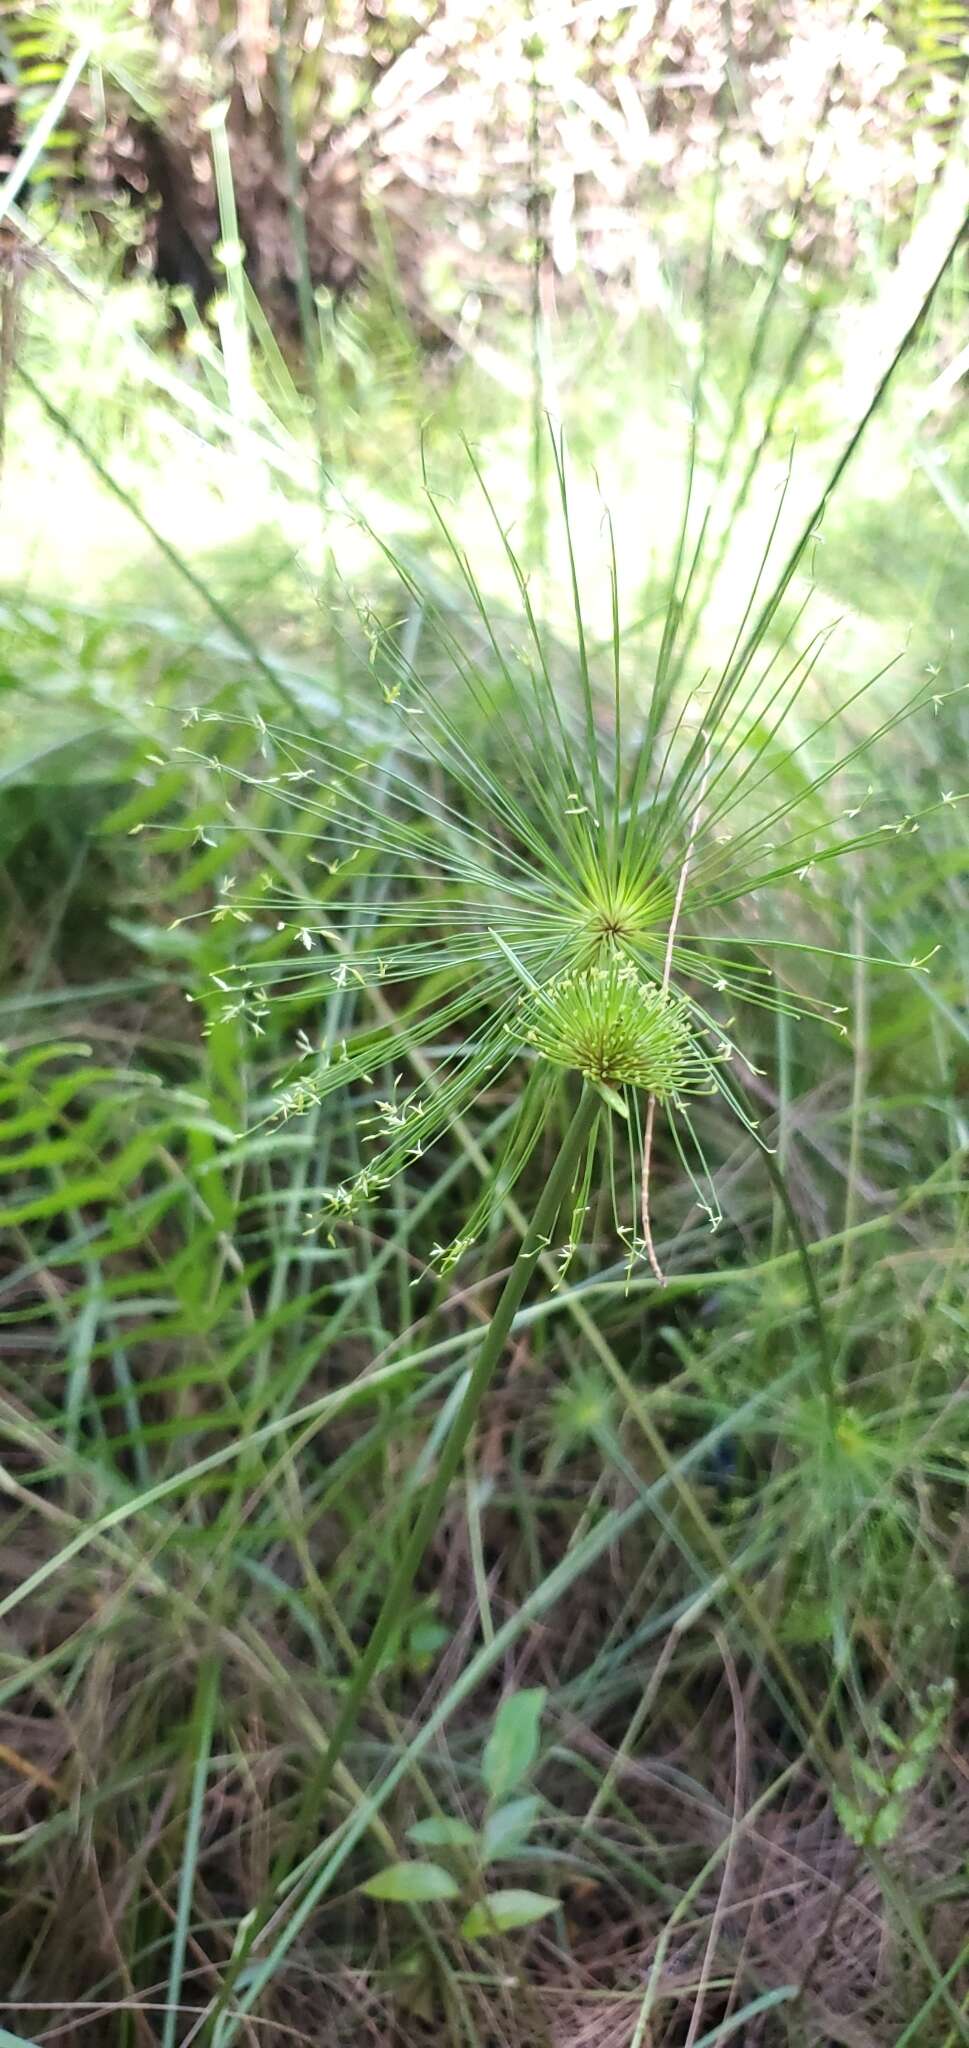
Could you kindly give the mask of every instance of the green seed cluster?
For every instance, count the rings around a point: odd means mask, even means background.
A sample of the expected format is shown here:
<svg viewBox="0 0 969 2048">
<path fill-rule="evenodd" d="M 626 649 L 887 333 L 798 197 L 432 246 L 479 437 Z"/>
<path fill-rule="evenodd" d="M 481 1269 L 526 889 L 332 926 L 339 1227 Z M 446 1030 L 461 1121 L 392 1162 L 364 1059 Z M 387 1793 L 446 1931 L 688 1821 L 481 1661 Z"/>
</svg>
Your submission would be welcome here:
<svg viewBox="0 0 969 2048">
<path fill-rule="evenodd" d="M 563 975 L 525 1000 L 524 1041 L 549 1061 L 577 1070 L 587 1078 L 613 1087 L 626 1086 L 644 1089 L 661 1100 L 700 1090 L 709 1085 L 708 1065 L 697 1045 L 686 1005 L 678 998 L 642 979 L 630 963 L 615 957 L 606 963 Z"/>
</svg>

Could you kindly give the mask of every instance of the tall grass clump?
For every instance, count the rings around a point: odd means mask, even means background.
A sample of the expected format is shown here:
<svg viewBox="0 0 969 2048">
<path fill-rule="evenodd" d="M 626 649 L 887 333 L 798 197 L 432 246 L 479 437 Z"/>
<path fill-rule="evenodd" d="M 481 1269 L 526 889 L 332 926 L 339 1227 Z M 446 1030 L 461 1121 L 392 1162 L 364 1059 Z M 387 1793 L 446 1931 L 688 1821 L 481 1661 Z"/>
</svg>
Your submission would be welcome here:
<svg viewBox="0 0 969 2048">
<path fill-rule="evenodd" d="M 694 568 L 681 541 L 653 676 L 644 692 L 625 672 L 618 578 L 607 539 L 612 624 L 603 681 L 586 622 L 573 543 L 564 447 L 556 437 L 554 455 L 570 570 L 574 660 L 567 665 L 534 610 L 528 578 L 490 501 L 520 603 L 525 642 L 514 652 L 433 489 L 427 502 L 464 589 L 464 613 L 442 607 L 405 560 L 385 549 L 404 590 L 405 618 L 383 628 L 365 606 L 371 704 L 352 699 L 341 732 L 322 737 L 258 716 L 203 714 L 223 735 L 214 753 L 188 734 L 182 757 L 202 767 L 223 760 L 232 801 L 213 837 L 231 851 L 233 806 L 245 796 L 275 807 L 258 873 L 245 842 L 214 916 L 239 928 L 233 962 L 217 978 L 225 1018 L 292 1016 L 293 1061 L 279 1080 L 270 1125 L 318 1112 L 334 1095 L 349 1106 L 353 1170 L 330 1180 L 307 1227 L 326 1241 L 360 1226 L 400 1175 L 423 1175 L 427 1155 L 463 1124 L 475 1104 L 510 1092 L 515 1114 L 453 1236 L 433 1246 L 430 1277 L 447 1275 L 510 1207 L 521 1239 L 446 1419 L 388 1576 L 377 1618 L 344 1684 L 340 1709 L 275 1867 L 293 1914 L 271 1955 L 295 1937 L 335 1867 L 306 1841 L 402 1616 L 531 1279 L 556 1290 L 605 1213 L 624 1248 L 627 1284 L 641 1267 L 656 1287 L 665 1281 L 651 1222 L 651 1183 L 669 1150 L 683 1167 L 695 1207 L 714 1227 L 722 1220 L 703 1113 L 714 1106 L 755 1140 L 797 1241 L 817 1331 L 815 1371 L 823 1436 L 838 1461 L 836 1364 L 814 1275 L 783 1175 L 759 1130 L 754 1090 L 763 1018 L 841 1035 L 854 973 L 892 957 L 844 947 L 816 889 L 804 914 L 805 883 L 849 859 L 878 859 L 888 840 L 913 823 L 867 788 L 871 732 L 845 746 L 841 724 L 878 677 L 830 710 L 818 684 L 829 629 L 807 627 L 803 603 L 781 621 L 769 550 L 720 669 L 687 687 L 677 676 L 678 637 Z M 548 1164 L 530 1213 L 517 1212 L 515 1190 L 539 1151 Z M 927 689 L 874 721 L 880 735 L 932 696 Z M 241 2003 L 246 2010 L 275 1964 L 259 1966 Z M 288 863 L 273 858 L 273 833 L 286 836 Z"/>
</svg>

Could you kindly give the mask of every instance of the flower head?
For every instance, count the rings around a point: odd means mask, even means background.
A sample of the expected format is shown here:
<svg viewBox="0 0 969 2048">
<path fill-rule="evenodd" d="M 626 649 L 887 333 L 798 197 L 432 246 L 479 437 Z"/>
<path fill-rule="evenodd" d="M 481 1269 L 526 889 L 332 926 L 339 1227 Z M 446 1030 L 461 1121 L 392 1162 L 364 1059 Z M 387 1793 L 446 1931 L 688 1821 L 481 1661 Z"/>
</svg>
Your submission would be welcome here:
<svg viewBox="0 0 969 2048">
<path fill-rule="evenodd" d="M 554 1064 L 576 1070 L 588 1080 L 614 1088 L 638 1088 L 666 1103 L 710 1088 L 710 1062 L 700 1051 L 687 1003 L 658 986 L 645 981 L 629 960 L 614 955 L 591 966 L 561 975 L 522 1000 L 519 1028 L 525 1044 Z"/>
<path fill-rule="evenodd" d="M 500 529 L 519 592 L 529 640 L 515 657 L 507 653 L 468 565 L 431 496 L 429 500 L 472 602 L 459 623 L 397 562 L 409 603 L 406 621 L 380 631 L 364 611 L 377 703 L 319 738 L 257 720 L 261 767 L 238 777 L 285 800 L 303 831 L 303 860 L 281 860 L 257 900 L 263 931 L 268 910 L 278 938 L 224 988 L 237 1011 L 247 983 L 295 1005 L 301 1028 L 296 1074 L 283 1079 L 280 1115 L 345 1087 L 355 1091 L 364 1159 L 332 1193 L 332 1210 L 349 1214 L 423 1153 L 514 1066 L 525 1076 L 518 1112 L 485 1196 L 454 1239 L 463 1248 L 508 1193 L 546 1129 L 564 1069 L 574 1069 L 600 1090 L 606 1124 L 621 1113 L 628 1129 L 634 1215 L 638 1213 L 636 1150 L 643 1161 L 643 1230 L 624 1233 L 652 1258 L 645 1194 L 656 1107 L 662 1107 L 700 1203 L 716 1221 L 717 1199 L 689 1116 L 692 1099 L 713 1092 L 751 1129 L 756 1128 L 730 1072 L 738 1005 L 833 1019 L 837 1013 L 796 969 L 826 952 L 813 894 L 809 939 L 762 914 L 771 891 L 796 889 L 798 873 L 882 840 L 883 820 L 848 828 L 823 799 L 839 764 L 829 749 L 832 714 L 803 719 L 796 743 L 785 748 L 781 729 L 821 654 L 826 636 L 763 646 L 777 603 L 730 650 L 720 674 L 687 691 L 678 676 L 677 639 L 685 595 L 674 588 L 656 666 L 630 741 L 621 676 L 623 644 L 614 603 L 613 680 L 607 712 L 593 685 L 575 575 L 576 683 L 565 684 L 533 611 L 526 577 Z M 821 762 L 811 780 L 800 765 L 809 752 Z"/>
</svg>

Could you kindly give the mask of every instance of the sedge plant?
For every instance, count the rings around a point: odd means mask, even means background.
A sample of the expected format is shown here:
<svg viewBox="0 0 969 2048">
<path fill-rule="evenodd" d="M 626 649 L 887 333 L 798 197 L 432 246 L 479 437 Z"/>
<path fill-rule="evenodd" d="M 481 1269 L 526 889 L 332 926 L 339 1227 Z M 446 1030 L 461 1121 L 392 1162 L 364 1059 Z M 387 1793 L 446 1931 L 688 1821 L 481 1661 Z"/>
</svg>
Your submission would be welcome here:
<svg viewBox="0 0 969 2048">
<path fill-rule="evenodd" d="M 446 1273 L 497 1218 L 567 1102 L 567 1119 L 387 1585 L 377 1619 L 347 1681 L 325 1757 L 307 1789 L 276 1875 L 282 1884 L 329 1787 L 371 1682 L 387 1654 L 537 1263 L 556 1280 L 580 1245 L 593 1199 L 607 1194 L 630 1264 L 643 1260 L 664 1279 L 650 1221 L 651 1164 L 662 1129 L 687 1172 L 697 1203 L 715 1225 L 720 1212 L 697 1110 L 714 1097 L 765 1147 L 747 1096 L 743 1021 L 759 1008 L 845 1031 L 817 970 L 847 961 L 816 907 L 807 935 L 769 912 L 772 898 L 786 905 L 794 880 L 883 841 L 906 822 L 849 802 L 871 735 L 837 754 L 838 719 L 878 678 L 869 678 L 837 712 L 811 708 L 828 629 L 808 631 L 803 603 L 782 628 L 775 602 L 755 611 L 770 555 L 720 670 L 686 691 L 674 683 L 678 633 L 693 572 L 682 537 L 650 692 L 630 718 L 614 551 L 609 547 L 612 623 L 609 688 L 597 688 L 572 543 L 564 447 L 553 442 L 571 573 L 577 688 L 562 679 L 555 652 L 534 611 L 527 578 L 499 523 L 526 625 L 526 648 L 512 656 L 433 492 L 428 501 L 471 604 L 460 623 L 435 603 L 407 561 L 392 558 L 408 599 L 407 626 L 378 627 L 366 611 L 376 708 L 398 725 L 393 747 L 375 753 L 364 721 L 327 738 L 256 720 L 259 762 L 232 775 L 283 800 L 287 848 L 294 848 L 294 819 L 321 886 L 280 891 L 273 863 L 250 901 L 230 885 L 216 913 L 241 924 L 239 964 L 220 981 L 228 1014 L 258 1019 L 268 1002 L 290 1003 L 300 1020 L 294 1065 L 279 1088 L 275 1116 L 285 1119 L 347 1090 L 360 1143 L 356 1170 L 330 1186 L 320 1220 L 327 1230 L 356 1215 L 499 1084 L 517 1093 L 517 1112 L 478 1203 L 434 1258 Z M 339 1031 L 316 1042 L 304 1023 L 317 997 L 343 995 Z M 361 934 L 355 886 L 364 875 L 380 910 Z M 444 683 L 429 674 L 432 643 L 449 670 Z M 784 738 L 797 704 L 798 733 Z"/>
</svg>

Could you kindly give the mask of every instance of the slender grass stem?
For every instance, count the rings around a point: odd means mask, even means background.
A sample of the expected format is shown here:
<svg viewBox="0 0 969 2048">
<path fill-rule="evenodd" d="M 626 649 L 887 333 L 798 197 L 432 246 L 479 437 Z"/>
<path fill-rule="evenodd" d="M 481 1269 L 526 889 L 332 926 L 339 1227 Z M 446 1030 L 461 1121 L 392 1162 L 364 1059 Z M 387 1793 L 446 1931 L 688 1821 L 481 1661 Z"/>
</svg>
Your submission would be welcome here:
<svg viewBox="0 0 969 2048">
<path fill-rule="evenodd" d="M 108 492 L 121 504 L 151 540 L 166 562 L 197 596 L 280 699 L 292 710 L 298 709 L 298 700 L 284 678 L 266 659 L 231 608 L 227 606 L 143 512 L 134 495 L 119 482 L 61 408 L 54 403 L 19 360 L 15 366 L 18 377 L 53 425 L 83 457 Z"/>
<path fill-rule="evenodd" d="M 696 807 L 691 822 L 687 847 L 681 868 L 667 938 L 661 986 L 665 995 L 669 987 L 677 929 L 701 817 L 709 770 L 709 749 L 707 745 Z M 642 1153 L 640 1193 L 642 1232 L 651 1269 L 659 1284 L 665 1284 L 665 1276 L 659 1263 L 652 1234 L 650 1208 L 650 1177 L 657 1097 L 652 1092 L 648 1098 Z"/>
<path fill-rule="evenodd" d="M 846 1297 L 852 1278 L 852 1257 L 851 1230 L 857 1219 L 862 1159 L 865 1104 L 870 1070 L 869 1035 L 868 967 L 864 952 L 866 937 L 864 925 L 863 896 L 859 893 L 855 901 L 852 916 L 852 944 L 856 954 L 853 973 L 854 995 L 854 1060 L 851 1105 L 850 1141 L 845 1194 L 845 1241 L 842 1253 L 838 1291 L 841 1301 Z"/>
<path fill-rule="evenodd" d="M 167 2005 L 162 2034 L 162 2048 L 174 2048 L 189 1932 L 213 1736 L 219 1699 L 220 1665 L 214 1656 L 204 1661 L 200 1672 L 194 1717 L 191 1730 L 193 1762 L 190 1795 L 182 1854 L 175 1924 L 170 1952 Z"/>
<path fill-rule="evenodd" d="M 303 1819 L 317 1813 L 332 1781 L 333 1772 L 354 1729 L 362 1701 L 397 1627 L 426 1550 L 436 1528 L 448 1490 L 458 1470 L 479 1411 L 495 1373 L 537 1259 L 547 1245 L 599 1111 L 599 1100 L 594 1089 L 585 1087 L 488 1326 L 458 1410 L 409 1536 L 405 1541 L 374 1628 L 349 1682 L 321 1770 L 310 1783 L 303 1807 Z"/>
</svg>

